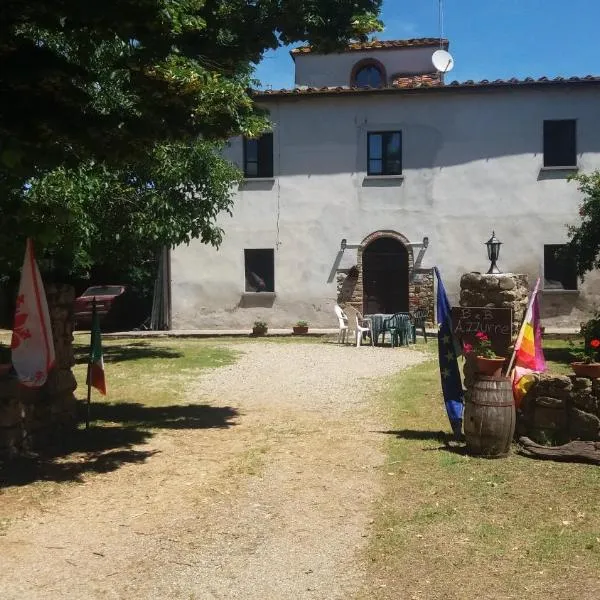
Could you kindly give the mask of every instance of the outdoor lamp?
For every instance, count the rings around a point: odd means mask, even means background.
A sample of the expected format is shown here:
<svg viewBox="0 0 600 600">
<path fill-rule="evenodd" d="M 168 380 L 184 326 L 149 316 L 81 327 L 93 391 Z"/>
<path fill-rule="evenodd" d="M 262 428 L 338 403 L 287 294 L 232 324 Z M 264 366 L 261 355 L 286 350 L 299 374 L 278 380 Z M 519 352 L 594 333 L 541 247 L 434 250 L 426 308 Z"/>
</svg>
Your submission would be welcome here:
<svg viewBox="0 0 600 600">
<path fill-rule="evenodd" d="M 347 241 L 345 238 L 341 240 L 340 249 L 342 251 L 344 251 L 346 249 Z"/>
<path fill-rule="evenodd" d="M 422 244 L 424 248 L 428 248 L 429 243 L 429 239 L 426 235 L 423 239 Z"/>
<path fill-rule="evenodd" d="M 496 263 L 499 257 L 500 247 L 503 244 L 495 237 L 495 233 L 493 230 L 492 236 L 486 243 L 487 248 L 488 258 L 491 262 L 490 267 L 486 274 L 497 274 L 501 273 Z"/>
</svg>

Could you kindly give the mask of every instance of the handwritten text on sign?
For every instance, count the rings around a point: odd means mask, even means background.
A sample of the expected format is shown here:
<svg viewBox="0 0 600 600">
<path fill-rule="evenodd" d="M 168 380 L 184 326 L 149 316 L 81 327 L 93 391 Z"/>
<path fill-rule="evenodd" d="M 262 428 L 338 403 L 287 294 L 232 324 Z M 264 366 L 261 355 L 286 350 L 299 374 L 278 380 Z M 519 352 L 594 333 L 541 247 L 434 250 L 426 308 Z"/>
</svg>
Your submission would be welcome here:
<svg viewBox="0 0 600 600">
<path fill-rule="evenodd" d="M 460 341 L 473 344 L 476 333 L 480 331 L 488 335 L 494 351 L 500 354 L 505 354 L 512 342 L 512 310 L 507 308 L 456 307 L 452 307 L 452 331 Z"/>
</svg>

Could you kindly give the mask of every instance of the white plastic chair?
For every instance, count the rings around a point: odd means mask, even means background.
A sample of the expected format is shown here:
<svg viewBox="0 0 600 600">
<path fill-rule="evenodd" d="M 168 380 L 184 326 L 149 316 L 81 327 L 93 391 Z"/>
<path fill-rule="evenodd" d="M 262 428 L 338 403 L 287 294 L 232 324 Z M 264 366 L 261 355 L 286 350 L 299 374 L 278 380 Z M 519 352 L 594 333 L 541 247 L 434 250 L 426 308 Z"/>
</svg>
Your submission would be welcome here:
<svg viewBox="0 0 600 600">
<path fill-rule="evenodd" d="M 339 328 L 338 339 L 338 343 L 345 343 L 347 338 L 348 326 L 348 319 L 347 317 L 339 305 L 336 304 L 334 308 L 336 315 L 338 319 Z"/>
<path fill-rule="evenodd" d="M 371 341 L 371 345 L 374 345 L 372 326 L 371 320 L 363 318 L 363 317 L 359 311 L 349 305 L 346 310 L 348 322 L 353 324 L 354 326 L 356 337 L 356 347 L 361 347 L 362 339 L 364 333 L 368 333 Z"/>
</svg>

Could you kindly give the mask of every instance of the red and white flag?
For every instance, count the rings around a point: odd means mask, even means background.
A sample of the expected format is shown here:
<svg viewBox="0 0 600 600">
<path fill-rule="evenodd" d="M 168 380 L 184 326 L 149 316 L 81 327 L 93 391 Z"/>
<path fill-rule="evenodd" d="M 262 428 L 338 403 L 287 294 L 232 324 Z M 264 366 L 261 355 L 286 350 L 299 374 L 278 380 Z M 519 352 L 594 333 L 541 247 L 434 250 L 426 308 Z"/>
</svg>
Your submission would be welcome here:
<svg viewBox="0 0 600 600">
<path fill-rule="evenodd" d="M 12 356 L 12 363 L 19 379 L 24 385 L 31 387 L 40 387 L 46 382 L 48 373 L 55 363 L 55 353 L 48 309 L 44 288 L 37 264 L 35 260 L 32 240 L 28 238 L 16 304 L 16 310 L 11 344 Z"/>
</svg>

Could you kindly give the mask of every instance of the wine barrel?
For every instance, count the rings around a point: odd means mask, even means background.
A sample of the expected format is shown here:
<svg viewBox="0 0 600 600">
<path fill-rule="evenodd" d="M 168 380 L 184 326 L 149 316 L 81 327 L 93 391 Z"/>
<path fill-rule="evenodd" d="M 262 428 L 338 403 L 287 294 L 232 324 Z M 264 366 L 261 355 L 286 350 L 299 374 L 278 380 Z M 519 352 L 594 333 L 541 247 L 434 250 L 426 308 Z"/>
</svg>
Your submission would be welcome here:
<svg viewBox="0 0 600 600">
<path fill-rule="evenodd" d="M 479 376 L 476 380 L 465 403 L 464 420 L 464 432 L 468 452 L 473 455 L 488 457 L 503 457 L 508 455 L 513 437 L 516 419 L 511 380 L 503 377 L 495 377 Z"/>
</svg>

